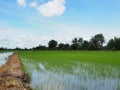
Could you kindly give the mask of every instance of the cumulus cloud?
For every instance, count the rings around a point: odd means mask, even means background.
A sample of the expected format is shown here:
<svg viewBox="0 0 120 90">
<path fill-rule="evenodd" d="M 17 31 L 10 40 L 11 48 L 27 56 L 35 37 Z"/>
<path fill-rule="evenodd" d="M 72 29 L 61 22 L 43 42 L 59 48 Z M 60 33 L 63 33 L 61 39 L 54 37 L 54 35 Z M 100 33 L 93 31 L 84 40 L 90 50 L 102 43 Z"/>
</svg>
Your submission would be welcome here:
<svg viewBox="0 0 120 90">
<path fill-rule="evenodd" d="M 39 14 L 40 14 L 47 17 L 58 16 L 62 15 L 63 14 L 65 10 L 65 5 L 64 7 L 65 1 L 66 0 L 51 0 L 53 1 L 49 1 L 46 3 L 41 5 L 37 8 L 39 12 Z"/>
<path fill-rule="evenodd" d="M 65 0 L 50 0 L 47 2 L 40 5 L 37 4 L 37 1 L 34 1 L 28 4 L 26 1 L 27 0 L 17 0 L 17 3 L 21 6 L 27 6 L 25 5 L 35 8 L 38 12 L 39 14 L 47 17 L 59 16 L 63 14 L 64 13 L 66 8 L 65 5 Z"/>
<path fill-rule="evenodd" d="M 17 3 L 21 6 L 26 6 L 26 0 L 17 0 Z"/>
</svg>

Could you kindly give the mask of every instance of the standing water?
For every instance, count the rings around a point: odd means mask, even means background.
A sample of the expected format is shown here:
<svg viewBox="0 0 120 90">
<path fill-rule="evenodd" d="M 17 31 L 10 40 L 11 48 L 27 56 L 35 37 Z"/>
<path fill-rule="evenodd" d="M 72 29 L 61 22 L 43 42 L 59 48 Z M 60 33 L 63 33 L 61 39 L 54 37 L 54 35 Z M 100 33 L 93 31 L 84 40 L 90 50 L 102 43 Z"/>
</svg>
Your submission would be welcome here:
<svg viewBox="0 0 120 90">
<path fill-rule="evenodd" d="M 34 62 L 33 61 L 35 60 L 28 60 L 23 58 L 24 64 L 25 65 L 28 72 L 30 73 L 31 77 L 31 86 L 36 90 L 120 90 L 120 69 L 119 67 L 115 67 L 110 65 L 98 65 L 91 63 L 85 63 L 79 62 L 75 65 L 71 66 L 73 68 L 67 71 L 69 72 L 64 71 L 64 67 L 63 69 L 53 67 L 53 69 L 46 69 L 47 65 L 49 65 L 49 64 Z"/>
<path fill-rule="evenodd" d="M 0 53 L 0 67 L 7 62 L 7 58 L 13 53 L 11 52 L 2 52 L 4 53 Z"/>
</svg>

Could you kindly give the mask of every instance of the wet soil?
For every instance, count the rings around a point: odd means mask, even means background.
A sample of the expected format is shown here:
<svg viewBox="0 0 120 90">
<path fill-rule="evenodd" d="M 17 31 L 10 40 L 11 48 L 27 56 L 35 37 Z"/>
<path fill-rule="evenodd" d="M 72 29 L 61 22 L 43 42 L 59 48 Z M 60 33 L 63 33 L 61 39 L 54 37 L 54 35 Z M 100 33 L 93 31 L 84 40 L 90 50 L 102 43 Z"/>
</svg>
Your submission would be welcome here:
<svg viewBox="0 0 120 90">
<path fill-rule="evenodd" d="M 27 74 L 26 75 L 22 69 L 22 63 L 18 55 L 18 53 L 14 53 L 8 57 L 8 60 L 6 64 L 5 64 L 1 67 L 0 68 L 0 90 L 32 90 L 29 85 L 29 78 Z"/>
</svg>

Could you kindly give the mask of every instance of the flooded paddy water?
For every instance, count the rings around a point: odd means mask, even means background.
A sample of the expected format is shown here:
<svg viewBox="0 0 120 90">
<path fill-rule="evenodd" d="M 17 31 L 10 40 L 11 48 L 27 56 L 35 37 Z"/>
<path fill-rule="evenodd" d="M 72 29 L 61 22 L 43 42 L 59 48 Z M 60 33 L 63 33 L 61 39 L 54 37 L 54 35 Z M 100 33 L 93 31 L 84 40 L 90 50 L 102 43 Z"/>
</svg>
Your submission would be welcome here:
<svg viewBox="0 0 120 90">
<path fill-rule="evenodd" d="M 45 68 L 49 66 L 49 64 L 48 63 L 34 62 L 34 60 L 30 60 L 23 58 L 22 59 L 27 70 L 30 73 L 31 77 L 31 86 L 36 90 L 120 90 L 120 68 L 116 66 L 108 65 L 104 65 L 96 64 L 92 63 L 78 62 L 72 66 L 71 65 L 71 69 L 67 71 L 63 70 L 66 68 L 64 66 L 63 68 L 51 67 L 50 69 L 46 68 L 48 69 Z"/>
<path fill-rule="evenodd" d="M 11 52 L 2 52 L 4 53 L 0 53 L 0 67 L 7 62 L 7 60 L 8 56 L 9 56 L 13 53 Z"/>
<path fill-rule="evenodd" d="M 31 79 L 31 86 L 36 90 L 120 90 L 120 67 L 111 65 L 106 65 L 83 62 L 76 62 L 76 64 L 73 64 L 69 70 L 68 71 L 64 70 L 67 68 L 65 67 L 60 68 L 56 67 L 50 67 L 50 69 L 46 68 L 49 66 L 49 63 L 35 62 L 33 61 L 35 60 L 29 60 L 25 58 L 22 58 L 23 62 L 28 73 L 30 73 Z M 0 53 L 0 66 L 1 66 L 7 62 L 7 60 L 8 56 L 12 54 L 12 52 L 8 52 L 6 53 Z"/>
</svg>

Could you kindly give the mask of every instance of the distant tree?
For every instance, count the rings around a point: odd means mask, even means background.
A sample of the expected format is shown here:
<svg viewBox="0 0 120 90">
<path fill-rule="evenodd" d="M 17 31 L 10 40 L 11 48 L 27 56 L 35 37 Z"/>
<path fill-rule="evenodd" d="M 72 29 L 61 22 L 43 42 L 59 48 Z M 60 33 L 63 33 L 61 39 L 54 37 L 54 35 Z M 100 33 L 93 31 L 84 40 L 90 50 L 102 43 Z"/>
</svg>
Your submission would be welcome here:
<svg viewBox="0 0 120 90">
<path fill-rule="evenodd" d="M 21 48 L 17 47 L 16 46 L 15 50 L 23 50 Z"/>
<path fill-rule="evenodd" d="M 61 43 L 58 45 L 58 49 L 61 50 L 70 50 L 71 49 L 69 44 L 65 44 Z"/>
<path fill-rule="evenodd" d="M 46 50 L 48 48 L 45 46 L 40 45 L 38 46 L 33 48 L 33 50 Z"/>
<path fill-rule="evenodd" d="M 71 47 L 71 49 L 76 50 L 77 50 L 79 46 L 76 42 L 76 44 L 72 44 Z"/>
<path fill-rule="evenodd" d="M 58 46 L 59 51 L 60 50 L 63 50 L 64 48 L 64 44 L 62 43 L 61 42 Z"/>
<path fill-rule="evenodd" d="M 74 50 L 80 49 L 83 42 L 83 38 L 78 38 L 80 39 L 74 38 L 72 41 L 71 49 L 72 48 Z"/>
<path fill-rule="evenodd" d="M 72 40 L 72 44 L 77 44 L 78 42 L 77 38 L 75 38 Z"/>
<path fill-rule="evenodd" d="M 107 48 L 111 50 L 120 50 L 120 38 L 115 37 L 112 39 L 110 39 L 107 45 Z"/>
<path fill-rule="evenodd" d="M 77 41 L 80 46 L 82 45 L 84 40 L 82 39 L 84 38 L 79 38 L 78 41 Z"/>
<path fill-rule="evenodd" d="M 69 44 L 64 44 L 64 50 L 71 50 L 71 48 Z"/>
<path fill-rule="evenodd" d="M 89 42 L 85 40 L 84 40 L 81 46 L 82 51 L 83 50 L 87 50 L 89 46 Z"/>
<path fill-rule="evenodd" d="M 24 50 L 28 50 L 25 46 Z"/>
<path fill-rule="evenodd" d="M 0 46 L 0 50 L 7 50 L 7 48 L 1 47 Z"/>
<path fill-rule="evenodd" d="M 109 50 L 106 44 L 104 47 L 103 45 L 103 50 Z"/>
<path fill-rule="evenodd" d="M 56 49 L 57 45 L 57 41 L 54 40 L 50 40 L 48 44 L 49 49 Z"/>
<path fill-rule="evenodd" d="M 107 45 L 107 48 L 110 49 L 115 49 L 114 40 L 115 39 L 110 39 Z"/>
<path fill-rule="evenodd" d="M 78 46 L 78 42 L 77 38 L 74 38 L 72 41 L 71 49 L 76 50 L 77 50 Z"/>
<path fill-rule="evenodd" d="M 98 50 L 102 49 L 102 46 L 105 41 L 104 36 L 101 34 L 97 34 L 93 37 L 92 37 L 89 43 L 89 45 L 88 49 L 93 50 Z"/>
<path fill-rule="evenodd" d="M 89 43 L 89 45 L 87 49 L 90 50 L 97 50 L 97 49 L 95 45 L 91 40 Z"/>
</svg>

